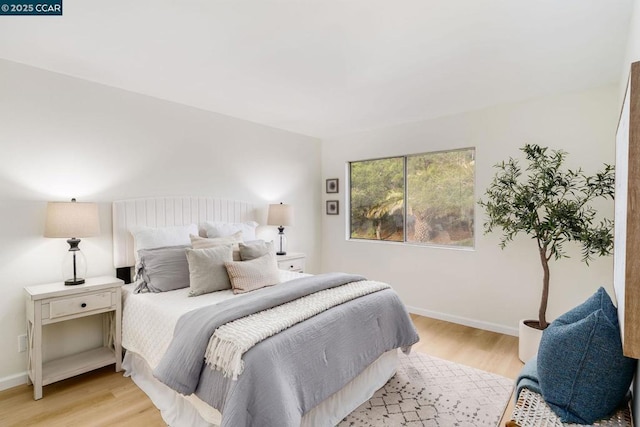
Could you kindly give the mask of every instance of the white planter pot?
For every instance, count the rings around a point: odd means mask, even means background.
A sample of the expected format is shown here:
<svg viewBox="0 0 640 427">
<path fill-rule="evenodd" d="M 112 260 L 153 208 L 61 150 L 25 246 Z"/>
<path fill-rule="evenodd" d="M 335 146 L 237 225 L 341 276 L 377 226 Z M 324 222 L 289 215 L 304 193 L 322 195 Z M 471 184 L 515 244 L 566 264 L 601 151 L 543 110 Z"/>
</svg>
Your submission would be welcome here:
<svg viewBox="0 0 640 427">
<path fill-rule="evenodd" d="M 525 363 L 536 355 L 542 335 L 542 330 L 530 327 L 525 324 L 525 320 L 520 320 L 519 325 L 519 359 Z"/>
</svg>

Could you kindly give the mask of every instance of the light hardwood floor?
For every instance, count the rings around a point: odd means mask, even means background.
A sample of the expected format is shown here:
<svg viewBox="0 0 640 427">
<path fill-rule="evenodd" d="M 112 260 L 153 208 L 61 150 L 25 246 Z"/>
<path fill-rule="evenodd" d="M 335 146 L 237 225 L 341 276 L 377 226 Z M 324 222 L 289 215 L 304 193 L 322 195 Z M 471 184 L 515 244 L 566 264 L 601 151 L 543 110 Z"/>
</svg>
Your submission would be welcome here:
<svg viewBox="0 0 640 427">
<path fill-rule="evenodd" d="M 33 401 L 32 387 L 24 385 L 0 392 L 0 426 L 6 427 L 13 426 L 139 426 L 152 427 L 165 425 L 158 411 L 143 392 L 129 379 L 113 371 L 113 367 L 107 367 L 44 387 L 44 399 Z M 414 350 L 515 379 L 522 365 L 517 356 L 517 338 L 414 315 L 411 315 L 421 338 Z"/>
</svg>

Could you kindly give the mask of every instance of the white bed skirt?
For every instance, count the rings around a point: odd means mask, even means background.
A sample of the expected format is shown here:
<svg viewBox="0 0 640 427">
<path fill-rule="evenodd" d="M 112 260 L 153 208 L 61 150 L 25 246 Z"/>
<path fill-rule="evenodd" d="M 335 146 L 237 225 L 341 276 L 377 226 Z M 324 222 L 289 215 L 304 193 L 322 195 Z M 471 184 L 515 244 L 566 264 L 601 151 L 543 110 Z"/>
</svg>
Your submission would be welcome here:
<svg viewBox="0 0 640 427">
<path fill-rule="evenodd" d="M 130 376 L 135 383 L 147 394 L 154 404 L 161 412 L 162 417 L 167 424 L 173 427 L 206 427 L 219 426 L 221 419 L 221 413 L 193 395 L 186 397 L 176 392 L 157 380 L 152 374 L 152 370 L 144 359 L 136 353 L 127 350 L 122 365 L 126 376 Z M 367 400 L 394 375 L 398 364 L 398 349 L 386 352 L 343 388 L 322 402 L 306 414 L 302 420 L 302 426 L 306 427 L 335 426 L 346 416 Z"/>
</svg>

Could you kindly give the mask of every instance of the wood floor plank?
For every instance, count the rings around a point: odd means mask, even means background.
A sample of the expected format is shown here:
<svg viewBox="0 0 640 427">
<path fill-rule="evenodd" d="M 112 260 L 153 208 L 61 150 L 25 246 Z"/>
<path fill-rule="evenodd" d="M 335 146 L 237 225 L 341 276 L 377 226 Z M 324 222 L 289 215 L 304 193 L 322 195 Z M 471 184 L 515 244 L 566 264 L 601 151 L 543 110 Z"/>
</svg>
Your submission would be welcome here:
<svg viewBox="0 0 640 427">
<path fill-rule="evenodd" d="M 34 402 L 32 386 L 24 385 L 0 392 L 0 426 L 7 427 L 38 426 L 48 427 L 89 426 L 158 427 L 165 426 L 159 412 L 144 393 L 130 379 L 113 371 L 113 365 L 44 387 L 44 398 Z M 517 338 L 420 316 L 411 315 L 421 339 L 413 350 L 515 379 L 522 366 L 517 356 Z"/>
</svg>

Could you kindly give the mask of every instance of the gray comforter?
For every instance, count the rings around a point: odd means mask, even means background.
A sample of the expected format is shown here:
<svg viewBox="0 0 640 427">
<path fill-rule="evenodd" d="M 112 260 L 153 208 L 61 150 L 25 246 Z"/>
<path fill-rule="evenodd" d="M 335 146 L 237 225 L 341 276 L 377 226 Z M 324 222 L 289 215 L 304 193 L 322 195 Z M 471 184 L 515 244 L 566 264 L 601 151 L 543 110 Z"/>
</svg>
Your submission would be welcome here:
<svg viewBox="0 0 640 427">
<path fill-rule="evenodd" d="M 180 318 L 175 328 L 173 342 L 153 374 L 161 381 L 180 393 L 187 395 L 195 392 L 197 396 L 222 412 L 222 426 L 237 427 L 246 426 L 267 427 L 299 426 L 302 416 L 319 403 L 340 389 L 386 351 L 400 347 L 410 347 L 419 339 L 405 308 L 394 291 L 387 289 L 352 300 L 317 315 L 257 344 L 244 354 L 245 369 L 236 381 L 224 377 L 220 371 L 213 370 L 204 364 L 204 356 L 209 339 L 217 327 L 227 322 L 295 299 L 308 294 L 358 280 L 364 280 L 361 276 L 332 273 L 294 280 L 271 288 L 265 288 L 219 304 L 189 312 Z"/>
</svg>

